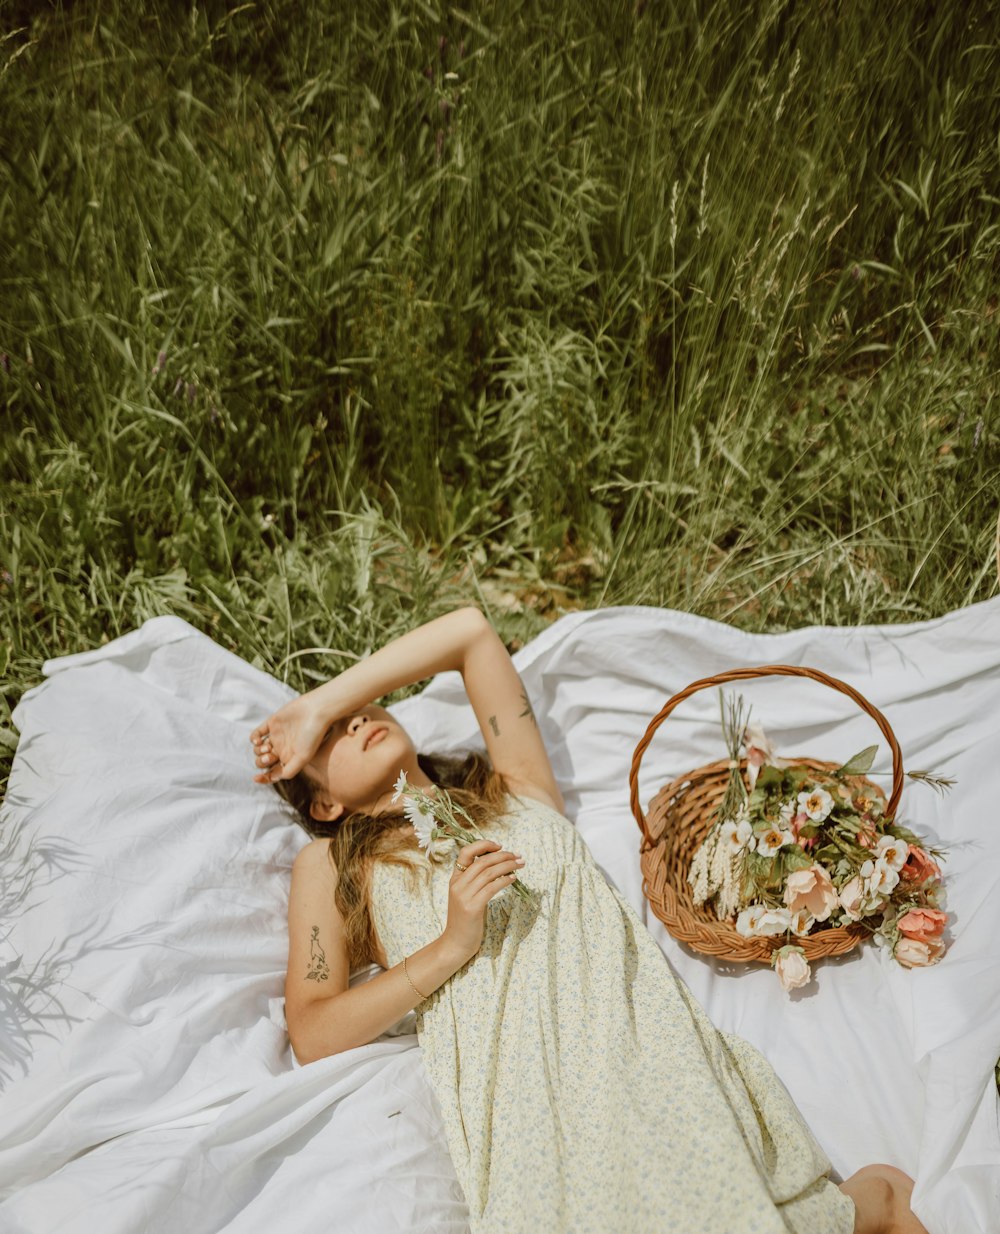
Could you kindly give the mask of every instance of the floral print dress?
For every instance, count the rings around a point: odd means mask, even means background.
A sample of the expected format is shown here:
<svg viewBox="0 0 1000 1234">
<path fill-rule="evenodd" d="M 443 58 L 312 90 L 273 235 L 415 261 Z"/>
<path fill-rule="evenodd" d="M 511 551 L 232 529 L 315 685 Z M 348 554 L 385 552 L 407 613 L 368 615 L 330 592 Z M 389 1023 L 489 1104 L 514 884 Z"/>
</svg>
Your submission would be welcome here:
<svg viewBox="0 0 1000 1234">
<path fill-rule="evenodd" d="M 608 883 L 575 826 L 559 812 L 535 800 L 510 796 L 503 816 L 484 830 L 488 837 L 526 857 L 519 878 L 538 893 L 529 903 L 508 886 L 488 903 L 482 949 L 414 1010 L 424 1065 L 442 1112 L 448 1147 L 469 1208 L 472 1234 L 786 1234 L 853 1234 L 854 1202 L 827 1177 L 831 1164 L 766 1058 L 745 1039 L 716 1030 L 629 903 Z M 371 896 L 374 925 L 390 968 L 440 935 L 446 923 L 451 860 L 416 875 L 382 862 L 373 867 Z"/>
</svg>

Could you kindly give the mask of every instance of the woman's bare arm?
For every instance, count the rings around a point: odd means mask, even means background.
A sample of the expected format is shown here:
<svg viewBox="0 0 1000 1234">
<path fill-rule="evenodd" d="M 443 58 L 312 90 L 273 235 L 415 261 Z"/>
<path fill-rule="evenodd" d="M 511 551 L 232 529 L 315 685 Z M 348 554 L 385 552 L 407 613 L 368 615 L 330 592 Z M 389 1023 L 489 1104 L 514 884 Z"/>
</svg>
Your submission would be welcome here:
<svg viewBox="0 0 1000 1234">
<path fill-rule="evenodd" d="M 251 741 L 268 731 L 280 761 L 253 777 L 260 784 L 294 776 L 314 754 L 331 723 L 395 689 L 445 671 L 460 671 L 493 766 L 513 791 L 540 798 L 562 811 L 565 807 L 527 693 L 503 643 L 485 616 L 473 606 L 453 611 L 399 637 L 329 681 L 287 704 L 251 733 Z"/>
<path fill-rule="evenodd" d="M 442 935 L 407 958 L 405 975 L 401 963 L 367 981 L 349 989 L 349 967 L 343 923 L 335 904 L 336 873 L 328 854 L 328 840 L 313 840 L 302 849 L 294 862 L 289 903 L 289 963 L 285 986 L 285 1015 L 294 1054 L 302 1064 L 372 1042 L 422 1001 L 407 979 L 407 973 L 422 996 L 428 997 L 471 958 L 457 953 Z"/>
<path fill-rule="evenodd" d="M 508 885 L 524 861 L 492 840 L 479 840 L 458 850 L 466 868 L 461 875 L 453 872 L 449 888 L 448 920 L 443 933 L 430 943 L 407 956 L 405 973 L 402 962 L 366 982 L 349 989 L 349 965 L 343 923 L 335 903 L 337 873 L 329 857 L 328 841 L 318 839 L 306 845 L 294 862 L 289 907 L 289 961 L 285 992 L 286 1020 L 295 1057 L 303 1064 L 370 1043 L 432 994 L 474 957 L 481 944 L 486 903 Z"/>
</svg>

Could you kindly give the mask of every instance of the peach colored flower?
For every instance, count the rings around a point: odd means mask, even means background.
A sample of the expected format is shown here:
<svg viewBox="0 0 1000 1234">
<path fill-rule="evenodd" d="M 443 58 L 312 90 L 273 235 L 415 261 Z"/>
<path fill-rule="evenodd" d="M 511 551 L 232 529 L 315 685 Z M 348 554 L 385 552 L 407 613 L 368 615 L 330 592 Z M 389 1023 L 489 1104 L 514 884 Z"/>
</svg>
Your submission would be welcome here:
<svg viewBox="0 0 1000 1234">
<path fill-rule="evenodd" d="M 928 878 L 940 876 L 941 871 L 938 865 L 923 848 L 909 843 L 907 859 L 900 872 L 903 879 L 909 881 L 922 882 Z"/>
<path fill-rule="evenodd" d="M 943 931 L 947 920 L 947 913 L 936 909 L 916 908 L 907 912 L 897 923 L 899 931 L 908 938 L 926 943 L 938 938 Z"/>
<path fill-rule="evenodd" d="M 787 991 L 802 987 L 808 983 L 811 977 L 811 971 L 803 950 L 798 947 L 790 945 L 779 949 L 774 963 L 774 967 L 783 987 Z"/>
<path fill-rule="evenodd" d="M 787 879 L 784 894 L 784 899 L 792 914 L 804 908 L 818 921 L 826 920 L 839 903 L 837 892 L 826 869 L 815 864 L 805 869 L 793 871 Z"/>
<path fill-rule="evenodd" d="M 945 951 L 945 944 L 939 937 L 932 937 L 927 942 L 903 936 L 897 943 L 894 952 L 895 959 L 901 964 L 909 968 L 931 965 L 940 960 Z"/>
</svg>

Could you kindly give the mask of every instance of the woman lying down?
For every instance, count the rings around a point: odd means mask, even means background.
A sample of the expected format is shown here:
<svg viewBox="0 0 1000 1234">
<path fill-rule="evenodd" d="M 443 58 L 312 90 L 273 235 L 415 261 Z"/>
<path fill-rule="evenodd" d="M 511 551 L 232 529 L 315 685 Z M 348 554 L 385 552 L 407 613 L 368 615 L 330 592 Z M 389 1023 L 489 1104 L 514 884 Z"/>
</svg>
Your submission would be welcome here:
<svg viewBox="0 0 1000 1234">
<path fill-rule="evenodd" d="M 522 682 L 500 638 L 478 609 L 462 608 L 413 630 L 272 714 L 252 731 L 259 783 L 272 784 L 299 812 L 312 839 L 295 859 L 290 896 L 286 1016 L 293 1051 L 301 1064 L 369 1043 L 414 1009 L 423 1062 L 443 1115 L 447 1144 L 468 1204 L 472 1234 L 867 1234 L 928 1234 L 908 1205 L 914 1181 L 890 1164 L 868 1164 L 838 1186 L 829 1177 L 832 1165 L 766 1058 L 741 1036 L 717 1031 L 628 902 L 609 884 L 569 819 Z M 460 672 L 489 754 L 456 762 L 418 753 L 406 731 L 373 699 L 448 669 Z M 399 795 L 404 783 L 464 809 L 487 839 L 423 849 Z M 350 972 L 372 962 L 386 970 L 349 989 Z"/>
</svg>

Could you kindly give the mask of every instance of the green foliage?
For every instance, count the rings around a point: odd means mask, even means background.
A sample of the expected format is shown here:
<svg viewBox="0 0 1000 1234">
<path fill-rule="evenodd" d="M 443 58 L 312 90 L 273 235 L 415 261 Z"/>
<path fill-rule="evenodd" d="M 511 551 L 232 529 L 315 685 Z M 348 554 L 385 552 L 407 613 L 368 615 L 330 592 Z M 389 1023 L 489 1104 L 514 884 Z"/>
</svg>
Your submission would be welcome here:
<svg viewBox="0 0 1000 1234">
<path fill-rule="evenodd" d="M 878 746 L 874 745 L 865 748 L 834 770 L 832 774 L 836 776 L 848 776 L 865 775 L 871 768 L 878 750 Z"/>
<path fill-rule="evenodd" d="M 998 52 L 989 5 L 790 5 L 774 0 L 544 5 L 538 0 L 496 0 L 473 11 L 435 2 L 190 4 L 0 3 L 0 620 L 7 663 L 0 726 L 45 659 L 100 643 L 161 612 L 176 612 L 257 664 L 303 689 L 394 634 L 456 603 L 480 602 L 514 647 L 567 607 L 640 602 L 684 609 L 756 629 L 927 618 L 996 592 L 997 447 Z"/>
</svg>

